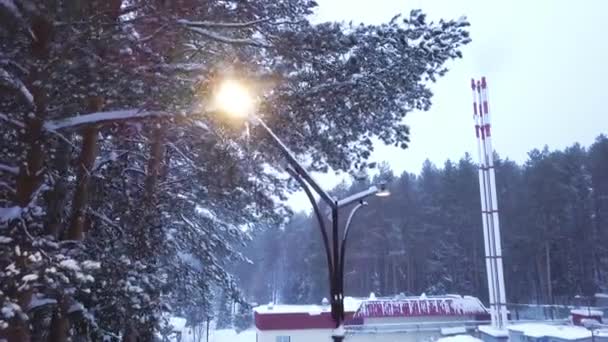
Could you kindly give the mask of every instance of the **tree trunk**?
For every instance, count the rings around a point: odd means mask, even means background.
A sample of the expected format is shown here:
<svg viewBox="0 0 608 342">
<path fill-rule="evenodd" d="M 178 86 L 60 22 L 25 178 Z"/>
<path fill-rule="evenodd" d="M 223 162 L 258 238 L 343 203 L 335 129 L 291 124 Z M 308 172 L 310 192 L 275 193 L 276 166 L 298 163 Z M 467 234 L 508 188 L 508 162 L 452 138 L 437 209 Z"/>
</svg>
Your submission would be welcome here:
<svg viewBox="0 0 608 342">
<path fill-rule="evenodd" d="M 392 260 L 392 271 L 393 289 L 393 293 L 398 293 L 398 288 L 397 263 L 397 259 L 395 256 Z"/>
<path fill-rule="evenodd" d="M 58 239 L 62 233 L 62 226 L 64 218 L 64 213 L 67 189 L 66 179 L 68 168 L 70 161 L 70 147 L 68 143 L 61 140 L 58 140 L 54 159 L 52 161 L 53 164 L 58 176 L 53 188 L 46 197 L 48 205 L 46 228 L 45 229 L 47 234 L 52 236 L 56 239 Z"/>
<path fill-rule="evenodd" d="M 68 340 L 69 330 L 69 324 L 70 322 L 67 316 L 66 299 L 64 295 L 58 302 L 58 306 L 53 314 L 51 326 L 51 330 L 49 336 L 48 342 L 63 342 Z"/>
<path fill-rule="evenodd" d="M 547 292 L 546 294 L 547 287 L 545 283 L 546 279 L 545 275 L 546 275 L 543 264 L 543 259 L 544 259 L 541 255 L 537 255 L 536 260 L 536 266 L 537 272 L 536 272 L 538 284 L 538 290 L 539 288 L 537 299 L 538 303 L 544 303 L 548 302 L 547 299 Z"/>
<path fill-rule="evenodd" d="M 90 172 L 93 168 L 97 153 L 97 127 L 87 127 L 83 133 L 83 143 L 81 153 L 79 157 L 77 183 L 72 206 L 72 215 L 69 229 L 66 236 L 66 240 L 83 240 L 84 225 L 86 217 L 86 209 L 88 204 Z"/>
<path fill-rule="evenodd" d="M 388 256 L 387 255 L 384 259 L 384 278 L 383 291 L 385 294 L 389 294 L 389 287 L 390 281 L 389 283 L 390 269 L 389 260 L 390 260 Z M 395 294 L 394 291 L 393 294 Z"/>
<path fill-rule="evenodd" d="M 550 247 L 548 241 L 545 245 L 546 267 L 547 290 L 548 298 L 550 302 L 550 304 L 554 304 L 554 300 L 552 290 L 552 283 L 551 266 Z"/>
<path fill-rule="evenodd" d="M 154 201 L 155 190 L 157 185 L 163 159 L 164 152 L 164 129 L 160 123 L 156 123 L 152 137 L 152 143 L 147 168 L 147 175 L 145 184 L 146 194 L 146 200 L 150 203 Z"/>
<path fill-rule="evenodd" d="M 478 250 L 476 242 L 473 247 L 473 252 L 472 250 L 473 258 L 473 272 L 474 282 L 473 280 L 474 288 L 475 293 L 481 293 L 480 282 L 480 275 L 478 255 Z"/>
<path fill-rule="evenodd" d="M 89 195 L 89 186 L 91 174 L 97 154 L 97 135 L 98 131 L 95 126 L 91 126 L 84 129 L 83 134 L 83 140 L 81 152 L 78 161 L 78 169 L 76 189 L 73 197 L 71 218 L 68 230 L 64 236 L 64 240 L 82 240 L 84 236 L 86 217 L 86 209 L 88 205 Z M 70 321 L 67 312 L 68 307 L 67 305 L 68 297 L 62 296 L 59 301 L 57 309 L 53 316 L 51 324 L 51 333 L 49 342 L 63 342 L 68 340 Z M 94 97 L 90 99 L 89 109 L 93 111 L 97 111 L 101 109 L 103 101 L 98 97 Z"/>
</svg>

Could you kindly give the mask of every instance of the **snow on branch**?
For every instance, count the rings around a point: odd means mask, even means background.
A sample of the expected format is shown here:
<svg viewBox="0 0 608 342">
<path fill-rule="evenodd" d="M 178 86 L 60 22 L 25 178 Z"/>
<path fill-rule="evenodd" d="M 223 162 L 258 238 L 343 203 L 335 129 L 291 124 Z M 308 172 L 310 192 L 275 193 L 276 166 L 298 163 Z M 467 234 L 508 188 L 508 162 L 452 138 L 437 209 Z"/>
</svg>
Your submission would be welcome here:
<svg viewBox="0 0 608 342">
<path fill-rule="evenodd" d="M 10 166 L 5 164 L 1 164 L 0 162 L 0 171 L 3 172 L 10 173 L 16 175 L 20 174 L 19 173 L 19 169 L 18 167 Z"/>
<path fill-rule="evenodd" d="M 22 213 L 24 208 L 23 208 L 19 206 L 14 206 L 12 207 L 0 207 L 0 223 L 3 222 L 7 222 L 16 219 L 20 217 Z"/>
<path fill-rule="evenodd" d="M 7 114 L 1 113 L 0 114 L 0 120 L 2 120 L 11 123 L 11 124 L 20 128 L 24 128 L 25 126 L 25 124 L 23 122 L 16 120 L 10 118 Z"/>
<path fill-rule="evenodd" d="M 309 89 L 304 93 L 309 96 L 310 96 L 329 89 L 334 89 L 351 86 L 356 86 L 358 81 L 354 80 L 349 80 L 349 81 L 326 83 L 313 87 Z"/>
<path fill-rule="evenodd" d="M 112 121 L 132 120 L 137 119 L 168 115 L 164 112 L 157 112 L 145 111 L 138 109 L 129 109 L 125 110 L 92 113 L 73 117 L 54 120 L 51 120 L 44 123 L 44 128 L 49 131 L 53 131 L 61 129 L 73 128 L 85 125 L 96 124 Z"/>
<path fill-rule="evenodd" d="M 179 24 L 184 25 L 189 27 L 218 28 L 243 28 L 253 26 L 262 23 L 270 21 L 270 18 L 261 19 L 245 22 L 235 23 L 221 22 L 199 21 L 192 21 L 181 19 L 177 21 Z"/>
<path fill-rule="evenodd" d="M 21 13 L 16 5 L 13 0 L 0 0 L 0 7 L 3 7 L 7 9 L 12 16 L 18 19 L 21 19 L 22 17 Z"/>
<path fill-rule="evenodd" d="M 198 73 L 206 71 L 210 68 L 208 65 L 200 63 L 176 63 L 172 64 L 160 64 L 152 66 L 144 66 L 136 68 L 136 71 L 154 71 L 177 72 L 196 72 Z"/>
<path fill-rule="evenodd" d="M 263 48 L 271 48 L 272 46 L 263 42 L 257 40 L 251 39 L 247 39 L 235 38 L 227 37 L 211 31 L 201 28 L 197 27 L 193 27 L 187 26 L 190 31 L 197 33 L 206 37 L 222 43 L 228 44 L 239 45 L 245 45 Z"/>
<path fill-rule="evenodd" d="M 89 208 L 88 212 L 92 215 L 98 218 L 119 232 L 121 236 L 125 236 L 124 230 L 112 220 L 103 214 Z"/>
<path fill-rule="evenodd" d="M 0 182 L 0 188 L 4 188 L 15 195 L 16 191 L 12 186 L 5 182 L 1 181 Z"/>
<path fill-rule="evenodd" d="M 3 84 L 8 87 L 21 93 L 21 94 L 31 107 L 35 107 L 34 98 L 31 93 L 23 83 L 22 81 L 8 73 L 5 69 L 0 68 L 0 84 Z"/>
</svg>

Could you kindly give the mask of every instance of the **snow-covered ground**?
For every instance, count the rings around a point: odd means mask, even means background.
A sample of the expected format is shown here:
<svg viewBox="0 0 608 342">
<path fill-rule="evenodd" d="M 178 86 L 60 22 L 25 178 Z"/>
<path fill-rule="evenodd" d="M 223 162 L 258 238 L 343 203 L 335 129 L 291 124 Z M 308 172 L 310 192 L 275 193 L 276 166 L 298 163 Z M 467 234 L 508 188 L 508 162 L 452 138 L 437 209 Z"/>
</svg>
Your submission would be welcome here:
<svg viewBox="0 0 608 342">
<path fill-rule="evenodd" d="M 256 333 L 254 329 L 247 330 L 237 334 L 234 330 L 229 330 L 211 330 L 210 335 L 209 342 L 256 342 Z M 467 335 L 461 335 L 459 336 L 446 337 L 438 340 L 435 342 L 481 342 L 481 340 Z M 198 342 L 194 340 L 187 329 L 183 334 L 182 342 Z M 205 342 L 206 342 L 204 336 L 200 342 Z"/>
<path fill-rule="evenodd" d="M 482 341 L 474 337 L 472 337 L 468 335 L 459 335 L 457 336 L 453 336 L 449 337 L 441 338 L 435 342 L 480 342 Z"/>
<path fill-rule="evenodd" d="M 233 330 L 225 329 L 223 330 L 210 330 L 209 335 L 209 342 L 256 342 L 256 333 L 254 329 L 247 330 L 237 333 Z M 200 341 L 195 340 L 189 329 L 185 329 L 187 330 L 183 331 L 182 342 L 206 342 L 204 335 Z"/>
</svg>

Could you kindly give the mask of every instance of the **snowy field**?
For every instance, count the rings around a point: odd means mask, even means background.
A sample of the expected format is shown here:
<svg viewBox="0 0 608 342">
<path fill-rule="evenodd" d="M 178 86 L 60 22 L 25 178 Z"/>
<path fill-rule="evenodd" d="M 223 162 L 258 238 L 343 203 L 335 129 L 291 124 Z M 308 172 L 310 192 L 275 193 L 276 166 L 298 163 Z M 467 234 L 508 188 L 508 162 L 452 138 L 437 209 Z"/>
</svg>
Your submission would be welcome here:
<svg viewBox="0 0 608 342">
<path fill-rule="evenodd" d="M 237 334 L 234 330 L 211 330 L 210 333 L 209 342 L 256 342 L 256 334 L 254 329 L 250 329 Z M 457 336 L 441 338 L 436 342 L 482 342 L 478 339 L 470 336 L 460 335 L 462 336 Z M 195 341 L 189 330 L 185 330 L 183 335 L 182 342 L 206 342 L 204 337 L 199 341 Z"/>
<path fill-rule="evenodd" d="M 468 335 L 458 335 L 460 336 L 455 336 L 442 338 L 436 341 L 439 342 L 482 342 L 482 341 L 476 338 L 472 337 Z"/>
<path fill-rule="evenodd" d="M 246 330 L 241 332 L 237 334 L 236 331 L 232 330 L 224 329 L 226 330 L 210 330 L 209 335 L 209 342 L 256 342 L 256 333 L 254 329 Z M 190 329 L 186 329 L 183 333 L 182 342 L 206 342 L 204 335 L 200 340 L 195 340 L 192 334 Z"/>
</svg>

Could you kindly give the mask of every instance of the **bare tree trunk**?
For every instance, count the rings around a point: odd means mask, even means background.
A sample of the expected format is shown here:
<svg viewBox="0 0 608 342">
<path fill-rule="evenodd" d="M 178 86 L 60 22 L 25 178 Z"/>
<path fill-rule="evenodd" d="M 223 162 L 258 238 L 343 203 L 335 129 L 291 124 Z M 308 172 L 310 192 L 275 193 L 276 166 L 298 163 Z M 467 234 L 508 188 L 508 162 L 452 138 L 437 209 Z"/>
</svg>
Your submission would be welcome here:
<svg viewBox="0 0 608 342">
<path fill-rule="evenodd" d="M 47 72 L 43 65 L 34 65 L 30 73 L 30 77 L 26 82 L 33 98 L 33 107 L 30 103 L 30 112 L 25 115 L 23 121 L 25 125 L 25 129 L 19 137 L 23 145 L 24 157 L 20 160 L 19 171 L 16 181 L 15 201 L 19 206 L 24 208 L 29 206 L 40 192 L 44 177 L 43 168 L 45 157 L 44 148 L 45 144 L 43 124 L 47 114 L 47 98 L 44 86 L 47 80 Z M 31 55 L 42 64 L 48 60 L 49 54 L 49 44 L 51 39 L 52 25 L 49 20 L 41 16 L 35 16 L 31 21 L 31 31 L 37 39 L 31 41 Z M 31 338 L 31 332 L 27 322 L 18 321 L 8 329 L 0 332 L 0 338 L 5 339 L 9 342 L 29 342 Z M 32 289 L 23 291 L 19 290 L 12 294 L 18 298 L 18 304 L 23 308 L 27 308 L 31 302 Z M 19 269 L 27 269 L 29 261 L 25 256 L 19 256 L 16 261 Z M 18 223 L 12 223 L 13 228 L 17 228 Z"/>
<path fill-rule="evenodd" d="M 398 286 L 397 263 L 397 259 L 395 256 L 392 261 L 392 265 L 393 289 L 393 293 L 398 293 Z"/>
<path fill-rule="evenodd" d="M 146 200 L 151 204 L 154 200 L 156 187 L 161 169 L 163 158 L 165 151 L 163 141 L 164 143 L 164 129 L 159 122 L 157 123 L 152 136 L 152 144 L 150 152 L 150 156 L 147 167 L 147 175 L 145 184 L 146 194 Z"/>
<path fill-rule="evenodd" d="M 384 259 L 384 283 L 382 287 L 385 294 L 389 294 L 389 284 L 390 284 L 389 280 L 390 272 L 389 258 L 387 255 Z"/>
<path fill-rule="evenodd" d="M 66 201 L 67 186 L 66 177 L 70 160 L 70 145 L 60 139 L 57 143 L 57 149 L 55 153 L 55 157 L 52 159 L 53 167 L 57 172 L 57 178 L 53 187 L 46 197 L 47 205 L 48 206 L 46 227 L 45 229 L 47 234 L 52 236 L 56 239 L 58 239 L 62 233 L 62 225 L 64 218 L 64 212 Z"/>
<path fill-rule="evenodd" d="M 135 329 L 129 324 L 129 326 L 123 336 L 122 341 L 123 342 L 138 342 L 138 337 L 139 337 Z"/>
<path fill-rule="evenodd" d="M 544 303 L 548 301 L 547 298 L 548 298 L 546 293 L 547 287 L 545 283 L 546 279 L 546 273 L 544 269 L 543 262 L 543 258 L 541 255 L 537 255 L 536 260 L 536 264 L 537 272 L 536 272 L 538 284 L 538 303 Z"/>
<path fill-rule="evenodd" d="M 62 342 L 67 341 L 69 333 L 69 327 L 70 321 L 67 315 L 66 298 L 64 295 L 58 302 L 57 308 L 54 312 L 51 322 L 51 330 L 49 336 L 48 342 Z"/>
<path fill-rule="evenodd" d="M 83 240 L 84 225 L 86 217 L 86 209 L 88 204 L 89 192 L 89 187 L 90 173 L 93 168 L 97 153 L 97 127 L 86 127 L 83 133 L 83 143 L 78 165 L 78 172 L 76 190 L 74 195 L 72 209 L 72 215 L 69 229 L 66 236 L 67 240 Z"/>
<path fill-rule="evenodd" d="M 473 249 L 473 272 L 474 282 L 473 280 L 474 288 L 475 293 L 481 293 L 480 284 L 479 259 L 478 261 L 478 249 L 476 244 L 474 244 Z"/>
<path fill-rule="evenodd" d="M 86 209 L 88 205 L 90 173 L 93 168 L 97 153 L 97 128 L 93 126 L 84 129 L 82 147 L 78 162 L 77 184 L 72 203 L 72 209 L 70 225 L 64 237 L 65 240 L 82 240 L 84 236 L 86 217 Z M 54 313 L 51 324 L 50 342 L 64 342 L 68 340 L 70 322 L 67 311 L 68 307 L 69 297 L 63 294 L 58 301 L 59 305 Z M 103 101 L 99 98 L 92 98 L 90 101 L 90 110 L 97 111 L 101 109 Z"/>
<path fill-rule="evenodd" d="M 548 242 L 546 242 L 545 245 L 546 267 L 546 274 L 547 290 L 548 298 L 550 302 L 550 304 L 554 304 L 554 300 L 552 290 L 552 283 L 551 266 L 550 247 Z"/>
<path fill-rule="evenodd" d="M 157 187 L 159 176 L 162 169 L 162 163 L 164 159 L 164 135 L 165 129 L 160 123 L 156 123 L 151 138 L 150 154 L 148 159 L 146 177 L 144 183 L 144 192 L 141 204 L 143 216 L 140 218 L 135 232 L 139 245 L 135 254 L 137 258 L 144 260 L 150 264 L 154 264 L 158 253 L 159 242 L 162 238 L 160 228 L 161 230 L 160 214 L 157 209 L 158 198 Z M 147 341 L 153 337 L 153 324 L 139 324 L 135 321 L 131 321 L 129 325 L 129 336 L 138 336 L 137 338 Z M 158 298 L 152 298 L 155 302 Z"/>
<path fill-rule="evenodd" d="M 407 264 L 407 277 L 408 291 L 412 293 L 415 289 L 415 285 L 414 281 L 415 273 L 414 267 L 413 256 L 412 255 L 408 255 Z"/>
</svg>

